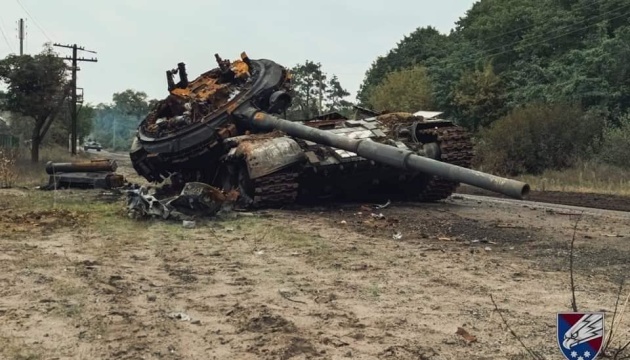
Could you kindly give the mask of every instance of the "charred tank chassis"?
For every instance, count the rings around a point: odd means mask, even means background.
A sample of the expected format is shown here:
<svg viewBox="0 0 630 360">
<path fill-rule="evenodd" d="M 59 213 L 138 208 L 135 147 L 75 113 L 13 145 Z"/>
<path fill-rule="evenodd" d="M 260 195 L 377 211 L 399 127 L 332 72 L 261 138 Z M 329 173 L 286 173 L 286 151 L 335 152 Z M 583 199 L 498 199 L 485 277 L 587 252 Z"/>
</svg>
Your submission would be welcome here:
<svg viewBox="0 0 630 360">
<path fill-rule="evenodd" d="M 292 122 L 273 116 L 282 113 L 291 105 L 291 73 L 270 59 L 252 60 L 244 53 L 234 63 L 215 55 L 219 66 L 189 82 L 183 62 L 175 70 L 167 71 L 168 97 L 158 103 L 140 125 L 130 153 L 135 170 L 149 181 L 159 183 L 170 177 L 175 188 L 191 181 L 204 182 L 227 191 L 237 190 L 243 206 L 276 206 L 295 202 L 340 196 L 365 199 L 377 194 L 423 201 L 435 201 L 449 197 L 461 182 L 520 198 L 530 190 L 528 184 L 470 170 L 472 147 L 469 136 L 463 129 L 446 120 L 428 120 L 405 113 L 393 113 L 356 120 L 339 119 Z M 179 74 L 180 82 L 174 83 L 173 74 Z"/>
</svg>

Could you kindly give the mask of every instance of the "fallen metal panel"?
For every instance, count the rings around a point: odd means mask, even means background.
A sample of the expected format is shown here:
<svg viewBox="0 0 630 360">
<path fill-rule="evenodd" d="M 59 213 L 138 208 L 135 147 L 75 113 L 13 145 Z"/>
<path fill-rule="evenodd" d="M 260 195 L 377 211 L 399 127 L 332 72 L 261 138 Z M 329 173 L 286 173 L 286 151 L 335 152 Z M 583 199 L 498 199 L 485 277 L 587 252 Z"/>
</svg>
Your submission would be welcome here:
<svg viewBox="0 0 630 360">
<path fill-rule="evenodd" d="M 372 131 L 368 130 L 363 130 L 361 131 L 355 131 L 351 133 L 348 134 L 348 137 L 356 139 L 363 139 L 371 137 L 373 135 Z"/>
<path fill-rule="evenodd" d="M 386 134 L 382 131 L 379 129 L 375 129 L 377 130 L 373 130 L 373 134 L 377 137 L 386 137 Z"/>
<path fill-rule="evenodd" d="M 349 120 L 345 122 L 347 126 L 352 127 L 362 126 L 365 123 L 361 120 Z"/>
<path fill-rule="evenodd" d="M 305 155 L 298 143 L 293 139 L 286 137 L 281 137 L 252 142 L 243 141 L 238 147 L 238 151 L 244 156 L 247 163 L 248 171 L 251 179 L 253 179 L 270 174 L 288 166 L 304 160 Z"/>
<path fill-rule="evenodd" d="M 412 114 L 415 116 L 421 116 L 425 118 L 426 119 L 430 119 L 438 116 L 442 114 L 443 114 L 443 112 L 427 111 L 418 111 Z"/>
</svg>

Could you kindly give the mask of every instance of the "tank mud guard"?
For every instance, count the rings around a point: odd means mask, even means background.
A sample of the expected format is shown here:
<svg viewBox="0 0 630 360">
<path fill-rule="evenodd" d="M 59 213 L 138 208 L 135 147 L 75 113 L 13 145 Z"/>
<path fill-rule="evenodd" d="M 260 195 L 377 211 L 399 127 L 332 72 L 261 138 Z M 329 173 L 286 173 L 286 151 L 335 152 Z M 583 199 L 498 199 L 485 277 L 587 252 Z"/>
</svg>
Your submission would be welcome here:
<svg viewBox="0 0 630 360">
<path fill-rule="evenodd" d="M 245 161 L 250 179 L 254 180 L 281 170 L 306 159 L 304 153 L 298 143 L 294 140 L 288 137 L 263 138 L 261 139 L 254 136 L 244 136 L 232 139 L 239 144 L 230 151 L 228 158 L 241 158 Z"/>
</svg>

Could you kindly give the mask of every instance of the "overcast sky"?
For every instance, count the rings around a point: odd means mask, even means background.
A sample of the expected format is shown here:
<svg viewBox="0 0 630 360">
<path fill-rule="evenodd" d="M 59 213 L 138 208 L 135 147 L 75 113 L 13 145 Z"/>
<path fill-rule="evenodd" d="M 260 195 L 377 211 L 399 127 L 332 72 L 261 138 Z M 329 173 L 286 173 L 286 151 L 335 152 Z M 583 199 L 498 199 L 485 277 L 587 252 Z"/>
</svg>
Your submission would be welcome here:
<svg viewBox="0 0 630 360">
<path fill-rule="evenodd" d="M 86 100 L 93 103 L 111 102 L 112 94 L 130 88 L 146 92 L 153 99 L 167 96 L 165 72 L 181 61 L 186 63 L 190 79 L 215 66 L 214 54 L 219 53 L 223 58 L 236 59 L 243 50 L 252 58 L 268 58 L 288 67 L 309 60 L 321 63 L 324 71 L 330 75 L 336 74 L 345 88 L 352 94 L 349 100 L 353 100 L 366 71 L 377 56 L 384 55 L 405 36 L 421 26 L 431 25 L 446 34 L 473 4 L 474 0 L 450 0 L 446 1 L 424 0 L 335 0 L 302 1 L 296 0 L 198 0 L 178 1 L 156 0 L 0 0 L 0 25 L 8 41 L 0 37 L 0 58 L 19 50 L 17 35 L 17 19 L 26 18 L 27 34 L 25 53 L 32 54 L 41 51 L 43 43 L 49 41 L 65 44 L 78 44 L 99 54 L 81 53 L 86 57 L 97 56 L 98 63 L 80 62 L 79 86 L 84 87 Z M 71 50 L 59 48 L 59 53 L 71 55 Z"/>
</svg>

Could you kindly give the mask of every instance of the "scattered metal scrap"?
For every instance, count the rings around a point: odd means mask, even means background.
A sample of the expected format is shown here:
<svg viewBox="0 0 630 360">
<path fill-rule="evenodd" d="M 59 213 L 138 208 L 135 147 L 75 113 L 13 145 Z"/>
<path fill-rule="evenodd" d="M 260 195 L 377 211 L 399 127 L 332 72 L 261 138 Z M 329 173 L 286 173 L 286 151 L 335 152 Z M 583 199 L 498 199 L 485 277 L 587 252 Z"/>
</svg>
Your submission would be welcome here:
<svg viewBox="0 0 630 360">
<path fill-rule="evenodd" d="M 50 175 L 48 184 L 39 188 L 43 190 L 52 190 L 70 188 L 95 189 L 95 188 L 106 189 L 118 188 L 124 186 L 125 182 L 124 176 L 115 173 L 118 164 L 113 160 L 103 159 L 89 161 L 66 163 L 58 163 L 48 162 L 46 166 L 46 173 Z"/>
<path fill-rule="evenodd" d="M 198 216 L 207 217 L 213 216 L 222 211 L 227 211 L 231 210 L 231 206 L 238 195 L 235 191 L 226 193 L 216 188 L 206 184 L 197 182 L 191 182 L 186 184 L 179 195 L 162 199 L 157 198 L 155 192 L 149 194 L 149 189 L 143 186 L 132 189 L 127 191 L 127 202 L 128 216 L 133 219 L 149 218 L 173 219 L 178 220 L 190 220 Z"/>
</svg>

